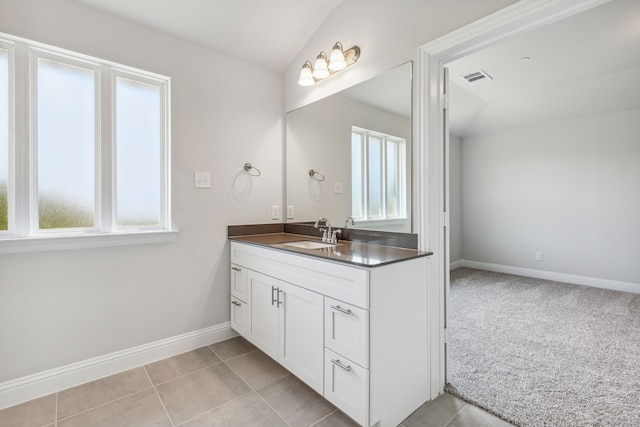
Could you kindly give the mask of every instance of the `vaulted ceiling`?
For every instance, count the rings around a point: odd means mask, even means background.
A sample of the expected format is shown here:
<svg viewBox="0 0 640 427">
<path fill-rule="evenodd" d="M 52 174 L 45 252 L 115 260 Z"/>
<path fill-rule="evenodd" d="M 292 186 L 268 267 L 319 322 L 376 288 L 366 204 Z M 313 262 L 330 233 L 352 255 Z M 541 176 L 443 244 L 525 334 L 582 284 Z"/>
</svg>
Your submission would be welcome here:
<svg viewBox="0 0 640 427">
<path fill-rule="evenodd" d="M 461 137 L 539 123 L 640 108 L 640 2 L 636 0 L 615 0 L 561 21 L 518 36 L 447 64 L 450 74 L 450 129 L 453 134 Z M 469 85 L 461 76 L 481 70 L 485 72 L 493 79 L 476 85 Z"/>
<path fill-rule="evenodd" d="M 135 22 L 170 34 L 177 37 L 221 51 L 282 74 L 331 11 L 344 0 L 165 0 L 74 0 L 80 3 L 95 7 Z"/>
</svg>

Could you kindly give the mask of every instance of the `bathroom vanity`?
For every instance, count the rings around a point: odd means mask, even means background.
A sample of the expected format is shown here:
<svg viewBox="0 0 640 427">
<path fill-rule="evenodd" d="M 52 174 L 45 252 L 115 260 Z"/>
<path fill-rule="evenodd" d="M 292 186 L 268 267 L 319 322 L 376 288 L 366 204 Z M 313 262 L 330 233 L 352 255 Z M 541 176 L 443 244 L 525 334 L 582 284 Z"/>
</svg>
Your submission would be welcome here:
<svg viewBox="0 0 640 427">
<path fill-rule="evenodd" d="M 286 233 L 273 233 L 231 237 L 231 327 L 363 426 L 392 427 L 397 425 L 428 399 L 427 276 L 428 252 L 377 245 L 341 241 L 336 245 L 323 245 L 318 238 Z"/>
</svg>

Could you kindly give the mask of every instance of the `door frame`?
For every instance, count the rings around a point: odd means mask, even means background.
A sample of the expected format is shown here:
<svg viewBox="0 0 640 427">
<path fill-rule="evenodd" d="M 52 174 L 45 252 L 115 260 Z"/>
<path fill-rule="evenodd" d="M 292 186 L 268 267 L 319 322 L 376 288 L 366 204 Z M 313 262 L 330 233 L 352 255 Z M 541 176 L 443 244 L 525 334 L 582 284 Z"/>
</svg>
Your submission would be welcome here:
<svg viewBox="0 0 640 427">
<path fill-rule="evenodd" d="M 419 47 L 417 66 L 417 110 L 414 132 L 417 137 L 416 158 L 414 165 L 417 193 L 418 214 L 416 219 L 419 236 L 419 249 L 433 251 L 429 264 L 428 286 L 429 360 L 429 391 L 431 400 L 442 393 L 446 382 L 446 369 L 448 354 L 445 343 L 446 334 L 449 281 L 449 254 L 443 252 L 448 251 L 448 155 L 448 125 L 444 111 L 445 100 L 443 94 L 444 64 L 518 35 L 561 20 L 606 3 L 612 0 L 522 0 L 499 11 Z"/>
</svg>

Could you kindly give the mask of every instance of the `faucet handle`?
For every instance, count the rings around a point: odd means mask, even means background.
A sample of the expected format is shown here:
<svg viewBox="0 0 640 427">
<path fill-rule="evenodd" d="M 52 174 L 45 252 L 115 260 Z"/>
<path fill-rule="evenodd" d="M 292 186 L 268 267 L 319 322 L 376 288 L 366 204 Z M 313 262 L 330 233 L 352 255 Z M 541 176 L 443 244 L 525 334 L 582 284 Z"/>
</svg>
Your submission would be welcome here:
<svg viewBox="0 0 640 427">
<path fill-rule="evenodd" d="M 346 229 L 349 223 L 350 221 L 352 226 L 356 223 L 352 216 L 348 216 L 345 221 L 345 227 Z"/>
<path fill-rule="evenodd" d="M 331 238 L 330 243 L 337 243 L 338 241 L 337 235 L 340 234 L 341 234 L 341 229 L 334 229 L 331 234 Z"/>
</svg>

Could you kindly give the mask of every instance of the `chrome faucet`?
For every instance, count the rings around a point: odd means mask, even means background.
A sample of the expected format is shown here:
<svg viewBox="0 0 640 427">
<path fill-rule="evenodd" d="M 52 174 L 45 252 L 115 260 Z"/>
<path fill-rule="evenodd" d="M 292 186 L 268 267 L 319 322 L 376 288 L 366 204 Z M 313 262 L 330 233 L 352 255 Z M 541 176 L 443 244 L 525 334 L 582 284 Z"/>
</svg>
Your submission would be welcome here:
<svg viewBox="0 0 640 427">
<path fill-rule="evenodd" d="M 314 228 L 319 229 L 323 234 L 322 238 L 322 242 L 335 244 L 338 240 L 336 235 L 341 233 L 341 230 L 339 229 L 332 230 L 332 228 L 329 220 L 323 217 L 318 218 L 314 224 Z M 328 228 L 319 228 L 323 225 Z"/>
<path fill-rule="evenodd" d="M 321 217 L 316 220 L 316 221 L 314 225 L 314 228 L 319 229 L 323 234 L 322 238 L 322 242 L 327 242 L 330 240 L 331 230 L 331 225 L 328 219 L 324 218 L 325 217 Z M 320 228 L 321 224 L 322 225 L 329 228 Z"/>
</svg>

